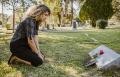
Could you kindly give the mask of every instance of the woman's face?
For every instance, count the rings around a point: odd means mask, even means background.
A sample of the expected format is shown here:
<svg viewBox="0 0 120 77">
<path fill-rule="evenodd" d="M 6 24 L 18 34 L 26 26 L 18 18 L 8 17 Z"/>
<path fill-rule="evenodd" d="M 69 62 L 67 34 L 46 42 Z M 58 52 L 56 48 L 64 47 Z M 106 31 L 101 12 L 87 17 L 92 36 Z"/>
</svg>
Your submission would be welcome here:
<svg viewBox="0 0 120 77">
<path fill-rule="evenodd" d="M 47 18 L 49 15 L 49 14 L 50 13 L 46 12 L 44 13 L 38 17 L 38 20 L 42 22 L 44 22 Z"/>
</svg>

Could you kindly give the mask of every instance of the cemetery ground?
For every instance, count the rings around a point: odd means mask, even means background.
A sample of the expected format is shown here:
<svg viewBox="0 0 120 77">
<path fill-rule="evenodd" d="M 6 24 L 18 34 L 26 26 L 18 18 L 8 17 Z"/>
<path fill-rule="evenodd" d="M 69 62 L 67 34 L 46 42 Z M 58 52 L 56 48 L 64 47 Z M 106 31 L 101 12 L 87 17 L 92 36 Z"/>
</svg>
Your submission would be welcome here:
<svg viewBox="0 0 120 77">
<path fill-rule="evenodd" d="M 120 71 L 119 69 L 107 70 L 108 71 L 102 70 L 102 71 L 97 69 L 95 66 L 87 68 L 84 66 L 87 61 L 88 55 L 89 52 L 95 48 L 103 44 L 119 53 L 120 53 L 120 30 L 119 28 L 117 29 L 110 29 L 100 30 L 96 29 L 90 30 L 82 30 L 78 32 L 71 32 L 73 31 L 67 32 L 39 32 L 39 42 L 41 51 L 43 52 L 46 57 L 45 60 L 44 64 L 38 67 L 34 67 L 25 65 L 26 64 L 21 64 L 13 66 L 12 67 L 7 64 L 7 62 L 10 56 L 9 44 L 11 36 L 11 34 L 7 35 L 3 38 L 4 37 L 0 37 L 0 77 L 120 77 Z"/>
</svg>

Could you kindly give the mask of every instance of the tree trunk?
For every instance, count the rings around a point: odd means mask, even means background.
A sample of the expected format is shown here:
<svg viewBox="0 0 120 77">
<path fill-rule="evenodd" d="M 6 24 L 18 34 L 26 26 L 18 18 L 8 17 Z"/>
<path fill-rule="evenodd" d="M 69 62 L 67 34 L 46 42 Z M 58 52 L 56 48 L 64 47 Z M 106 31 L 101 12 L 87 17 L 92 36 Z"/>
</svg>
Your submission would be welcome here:
<svg viewBox="0 0 120 77">
<path fill-rule="evenodd" d="M 94 29 L 96 26 L 96 21 L 95 20 L 91 20 L 91 24 Z"/>
<path fill-rule="evenodd" d="M 62 13 L 58 12 L 58 21 L 59 19 L 58 27 L 60 27 L 61 23 L 61 14 Z"/>
<path fill-rule="evenodd" d="M 2 8 L 2 28 L 4 24 L 4 18 L 3 7 L 3 0 L 2 1 L 2 6 L 1 4 Z"/>
<path fill-rule="evenodd" d="M 71 0 L 71 26 L 72 26 L 73 14 L 73 0 Z"/>
<path fill-rule="evenodd" d="M 65 2 L 65 16 L 67 16 L 68 6 L 68 0 L 64 0 Z"/>
<path fill-rule="evenodd" d="M 13 4 L 13 32 L 14 34 L 15 24 L 15 9 Z"/>
</svg>

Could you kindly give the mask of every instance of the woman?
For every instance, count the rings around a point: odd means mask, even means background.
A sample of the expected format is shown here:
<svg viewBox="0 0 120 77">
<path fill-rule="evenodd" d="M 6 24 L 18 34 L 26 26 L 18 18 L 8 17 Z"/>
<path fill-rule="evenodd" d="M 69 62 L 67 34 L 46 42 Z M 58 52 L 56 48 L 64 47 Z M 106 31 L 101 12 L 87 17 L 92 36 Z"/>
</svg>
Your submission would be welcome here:
<svg viewBox="0 0 120 77">
<path fill-rule="evenodd" d="M 42 64 L 44 60 L 44 56 L 40 51 L 38 42 L 38 38 L 37 37 L 38 33 L 39 25 L 46 20 L 46 19 L 50 14 L 50 10 L 47 6 L 43 5 L 36 5 L 31 7 L 27 10 L 24 20 L 18 25 L 18 26 L 16 31 L 11 40 L 10 45 L 10 50 L 12 53 L 12 54 L 8 62 L 8 64 L 13 64 L 13 63 L 15 60 L 16 59 L 24 63 L 35 66 L 38 66 Z"/>
</svg>

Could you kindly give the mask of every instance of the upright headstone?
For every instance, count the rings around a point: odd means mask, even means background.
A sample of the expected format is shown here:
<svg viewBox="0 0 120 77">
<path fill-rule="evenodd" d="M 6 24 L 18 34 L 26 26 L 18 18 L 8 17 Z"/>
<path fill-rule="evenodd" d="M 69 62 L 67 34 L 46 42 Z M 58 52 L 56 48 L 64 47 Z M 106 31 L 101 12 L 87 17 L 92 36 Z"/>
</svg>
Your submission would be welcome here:
<svg viewBox="0 0 120 77">
<path fill-rule="evenodd" d="M 76 30 L 77 28 L 76 20 L 73 20 L 72 23 L 73 30 Z"/>
</svg>

